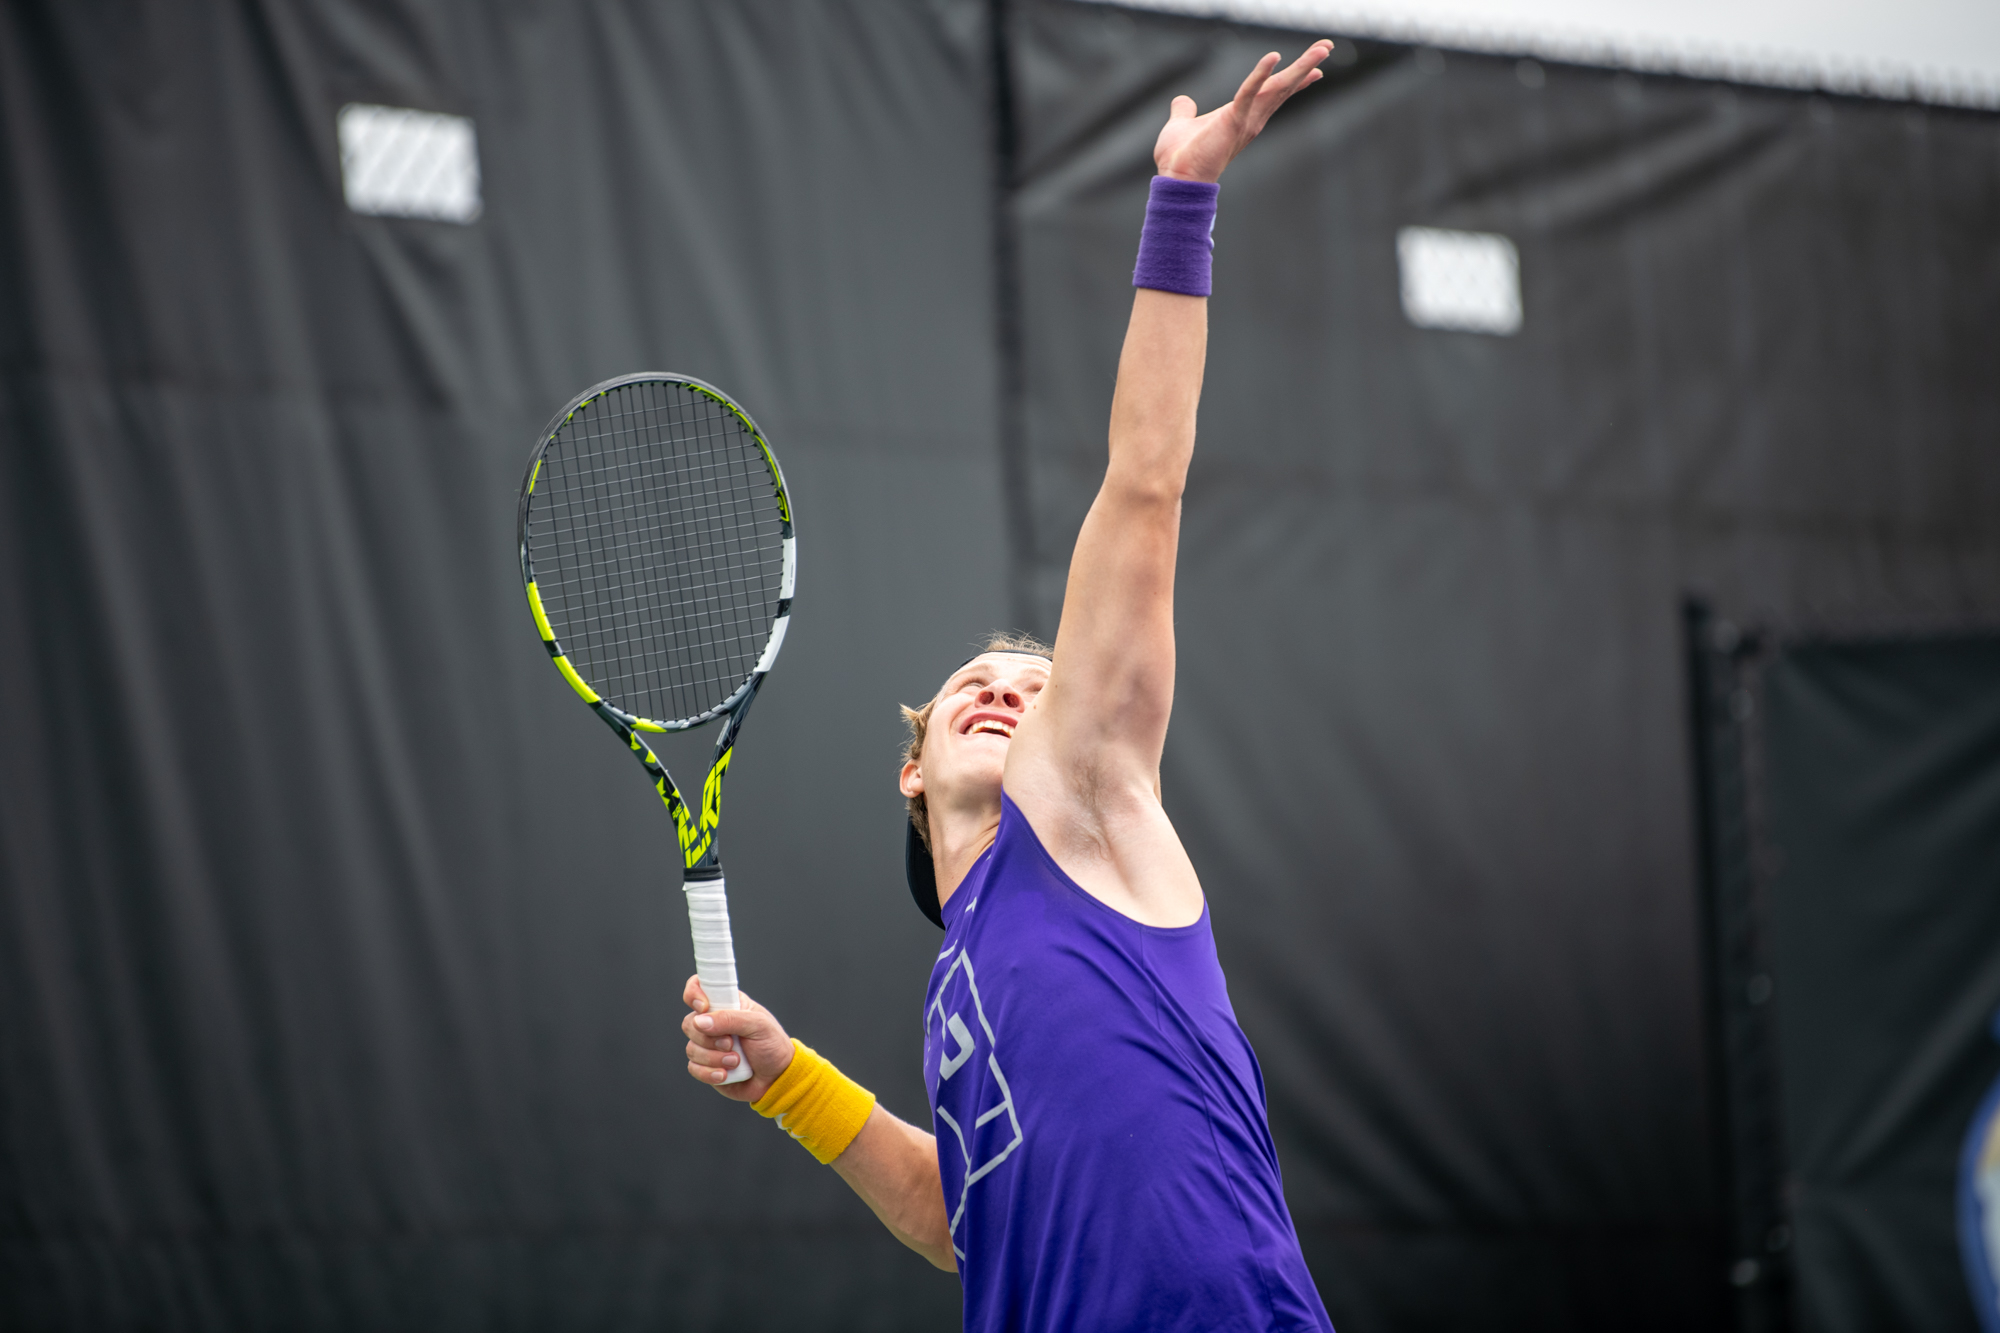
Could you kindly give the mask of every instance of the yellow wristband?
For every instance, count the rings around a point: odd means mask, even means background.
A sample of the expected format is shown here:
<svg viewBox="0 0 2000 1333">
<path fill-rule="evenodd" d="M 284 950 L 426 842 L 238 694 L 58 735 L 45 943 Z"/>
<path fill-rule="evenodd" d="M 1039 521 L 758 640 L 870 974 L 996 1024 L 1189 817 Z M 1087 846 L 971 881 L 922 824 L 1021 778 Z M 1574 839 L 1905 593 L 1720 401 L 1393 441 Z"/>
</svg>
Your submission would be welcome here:
<svg viewBox="0 0 2000 1333">
<path fill-rule="evenodd" d="M 822 1164 L 830 1163 L 848 1147 L 868 1119 L 877 1098 L 800 1041 L 793 1039 L 794 1057 L 790 1065 L 752 1109 L 766 1118 L 776 1118 L 781 1127 L 801 1144 Z"/>
</svg>

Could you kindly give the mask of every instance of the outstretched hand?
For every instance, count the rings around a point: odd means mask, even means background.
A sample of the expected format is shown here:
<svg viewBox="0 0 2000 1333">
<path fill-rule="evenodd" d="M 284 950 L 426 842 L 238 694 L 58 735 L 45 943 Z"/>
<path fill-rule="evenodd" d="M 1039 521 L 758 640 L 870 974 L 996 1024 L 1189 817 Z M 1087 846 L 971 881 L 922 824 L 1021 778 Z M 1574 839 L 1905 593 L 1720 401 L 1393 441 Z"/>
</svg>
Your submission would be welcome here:
<svg viewBox="0 0 2000 1333">
<path fill-rule="evenodd" d="M 1174 97 L 1169 118 L 1155 145 L 1155 164 L 1161 175 L 1196 181 L 1215 182 L 1237 154 L 1260 133 L 1274 112 L 1293 94 L 1325 77 L 1318 67 L 1333 51 L 1332 39 L 1320 39 L 1283 71 L 1277 72 L 1280 55 L 1276 51 L 1263 56 L 1229 103 L 1199 116 L 1193 99 L 1185 95 Z"/>
<path fill-rule="evenodd" d="M 751 1102 L 761 1099 L 789 1065 L 795 1054 L 791 1041 L 775 1018 L 746 994 L 740 994 L 743 1008 L 732 1010 L 713 1009 L 697 975 L 689 978 L 682 998 L 692 1011 L 684 1019 L 689 1074 L 734 1101 Z M 718 1081 L 748 1053 L 753 1075 L 748 1081 L 719 1086 Z"/>
</svg>

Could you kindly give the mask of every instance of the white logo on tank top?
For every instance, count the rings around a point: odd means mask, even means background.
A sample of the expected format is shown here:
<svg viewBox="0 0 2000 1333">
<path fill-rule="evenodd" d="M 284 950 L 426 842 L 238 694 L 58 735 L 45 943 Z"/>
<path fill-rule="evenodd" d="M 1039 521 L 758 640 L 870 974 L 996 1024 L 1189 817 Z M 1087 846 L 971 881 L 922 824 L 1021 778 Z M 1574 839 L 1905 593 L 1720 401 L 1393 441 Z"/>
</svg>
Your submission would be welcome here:
<svg viewBox="0 0 2000 1333">
<path fill-rule="evenodd" d="M 926 1015 L 926 1051 L 936 1059 L 939 1078 L 935 1116 L 955 1137 L 964 1169 L 958 1199 L 949 1224 L 955 1254 L 962 1260 L 966 1257 L 957 1240 L 970 1189 L 1004 1161 L 1021 1144 L 1023 1136 L 1010 1089 L 997 1058 L 997 1040 L 983 1008 L 971 959 L 962 948 L 944 977 Z M 969 1124 L 962 1125 L 945 1107 L 948 1085 L 956 1078 L 968 1078 L 977 1086 L 980 1069 L 991 1075 Z M 983 1055 L 983 1062 L 974 1065 L 975 1058 Z"/>
</svg>

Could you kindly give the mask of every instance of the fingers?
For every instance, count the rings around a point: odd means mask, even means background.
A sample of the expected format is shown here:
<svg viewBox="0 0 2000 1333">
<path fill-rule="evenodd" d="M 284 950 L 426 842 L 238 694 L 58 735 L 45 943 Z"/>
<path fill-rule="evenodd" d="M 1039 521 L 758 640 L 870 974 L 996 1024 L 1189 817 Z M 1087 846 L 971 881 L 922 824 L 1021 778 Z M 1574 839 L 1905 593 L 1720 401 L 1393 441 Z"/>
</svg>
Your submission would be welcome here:
<svg viewBox="0 0 2000 1333">
<path fill-rule="evenodd" d="M 1321 39 L 1305 50 L 1285 71 L 1266 80 L 1262 92 L 1281 101 L 1299 89 L 1316 81 L 1324 73 L 1316 68 L 1331 55 L 1334 45 L 1331 39 Z M 1275 54 L 1266 57 L 1266 61 L 1275 61 Z"/>
<path fill-rule="evenodd" d="M 684 987 L 683 1002 L 697 1014 L 710 1012 L 713 1006 L 700 982 L 698 975 L 691 976 Z M 746 1011 L 753 1010 L 762 1011 L 762 1006 L 757 1004 L 746 992 L 738 991 L 739 1008 Z"/>
<path fill-rule="evenodd" d="M 1240 87 L 1232 100 L 1239 113 L 1247 114 L 1259 93 L 1270 78 L 1280 59 L 1279 53 L 1271 52 L 1262 57 Z"/>
<path fill-rule="evenodd" d="M 681 1026 L 684 1033 L 692 1040 L 708 1041 L 719 1049 L 728 1049 L 726 1038 L 756 1036 L 766 1027 L 764 1013 L 760 1010 L 744 1009 L 691 1012 L 683 1018 Z"/>
<path fill-rule="evenodd" d="M 726 1034 L 716 1033 L 698 1025 L 704 1016 L 690 1013 L 684 1018 L 681 1026 L 691 1048 L 698 1045 L 711 1051 L 727 1051 L 735 1048 L 734 1039 Z"/>
<path fill-rule="evenodd" d="M 738 992 L 738 1009 L 717 1009 L 696 977 L 689 977 L 682 995 L 690 1010 L 681 1021 L 689 1075 L 732 1100 L 749 1102 L 764 1095 L 793 1059 L 793 1045 L 778 1020 L 748 995 Z M 722 1082 L 731 1071 L 740 1071 L 745 1061 L 752 1061 L 752 1077 L 738 1083 Z"/>
<path fill-rule="evenodd" d="M 726 1074 L 747 1058 L 750 1048 L 757 1040 L 776 1041 L 783 1035 L 764 1010 L 747 1008 L 687 1014 L 681 1026 L 688 1039 L 686 1047 L 689 1074 L 697 1080 L 712 1085 L 721 1085 Z M 742 1101 L 750 1094 L 760 1095 L 770 1080 L 754 1080 L 721 1088 L 724 1093 Z M 782 1059 L 773 1068 L 782 1068 Z"/>
<path fill-rule="evenodd" d="M 1283 72 L 1272 74 L 1278 58 L 1276 52 L 1265 56 L 1237 96 L 1237 105 L 1252 136 L 1258 133 L 1271 116 L 1290 96 L 1324 77 L 1324 72 L 1317 67 L 1331 55 L 1334 45 L 1331 39 L 1321 39 L 1309 47 Z"/>
<path fill-rule="evenodd" d="M 731 1049 L 718 1049 L 703 1043 L 701 1038 L 693 1038 L 685 1045 L 689 1073 L 698 1080 L 713 1084 L 720 1084 L 729 1071 L 741 1063 L 742 1053 Z"/>
<path fill-rule="evenodd" d="M 741 1052 L 730 1049 L 719 1049 L 692 1039 L 686 1045 L 686 1055 L 691 1071 L 698 1077 L 703 1077 L 711 1072 L 719 1074 L 737 1065 L 742 1059 Z M 707 1081 L 719 1081 L 718 1077 Z"/>
<path fill-rule="evenodd" d="M 1310 45 L 1283 73 L 1275 72 L 1282 56 L 1277 52 L 1271 52 L 1262 57 L 1235 94 L 1233 104 L 1238 114 L 1260 125 L 1278 105 L 1299 89 L 1317 81 L 1321 74 L 1316 67 L 1331 55 L 1334 45 L 1331 39 L 1321 39 Z"/>
<path fill-rule="evenodd" d="M 1197 113 L 1197 105 L 1193 99 L 1186 95 L 1178 95 L 1172 99 L 1170 106 L 1170 119 L 1189 119 L 1195 117 Z"/>
<path fill-rule="evenodd" d="M 717 1010 L 703 1014 L 692 1014 L 683 1022 L 683 1028 L 692 1038 L 698 1035 L 710 1038 L 735 1037 L 754 1037 L 761 1034 L 766 1025 L 765 1018 L 761 1012 L 747 1009 Z"/>
<path fill-rule="evenodd" d="M 762 1032 L 767 1026 L 767 1013 L 746 994 L 739 993 L 740 1009 L 714 1011 L 697 978 L 690 978 L 682 997 L 692 1011 L 683 1017 L 681 1026 L 688 1043 L 691 1064 L 695 1059 L 695 1052 L 702 1051 L 719 1058 L 729 1052 L 727 1061 L 721 1061 L 719 1067 L 730 1068 L 737 1062 L 743 1041 Z"/>
</svg>

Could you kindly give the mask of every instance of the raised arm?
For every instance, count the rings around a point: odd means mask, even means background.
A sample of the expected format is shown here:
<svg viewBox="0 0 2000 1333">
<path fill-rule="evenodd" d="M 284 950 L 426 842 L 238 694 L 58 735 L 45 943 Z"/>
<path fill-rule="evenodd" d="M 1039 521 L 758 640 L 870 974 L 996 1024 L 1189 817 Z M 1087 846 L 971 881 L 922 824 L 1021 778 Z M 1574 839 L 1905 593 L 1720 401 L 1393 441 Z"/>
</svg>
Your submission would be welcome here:
<svg viewBox="0 0 2000 1333">
<path fill-rule="evenodd" d="M 1182 494 L 1192 455 L 1207 343 L 1207 312 L 1205 279 L 1190 283 L 1177 278 L 1169 255 L 1162 290 L 1143 285 L 1136 291 L 1112 404 L 1106 476 L 1081 530 L 1071 561 L 1050 682 L 1010 747 L 1005 786 L 1065 869 L 1093 893 L 1141 920 L 1178 925 L 1200 913 L 1200 888 L 1157 804 L 1158 768 L 1174 697 L 1173 590 Z M 1316 81 L 1332 43 L 1322 40 L 1279 73 L 1277 52 L 1263 57 L 1229 104 L 1198 117 L 1193 99 L 1177 96 L 1154 149 L 1158 172 L 1168 179 L 1211 185 L 1289 96 Z M 1182 207 L 1203 197 L 1198 189 L 1179 191 Z M 1147 282 L 1148 257 L 1142 253 L 1140 282 Z"/>
</svg>

